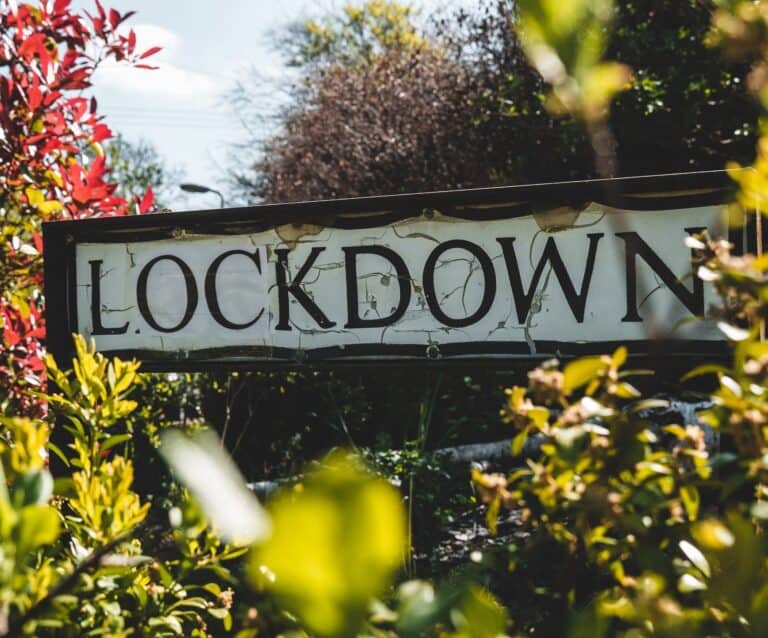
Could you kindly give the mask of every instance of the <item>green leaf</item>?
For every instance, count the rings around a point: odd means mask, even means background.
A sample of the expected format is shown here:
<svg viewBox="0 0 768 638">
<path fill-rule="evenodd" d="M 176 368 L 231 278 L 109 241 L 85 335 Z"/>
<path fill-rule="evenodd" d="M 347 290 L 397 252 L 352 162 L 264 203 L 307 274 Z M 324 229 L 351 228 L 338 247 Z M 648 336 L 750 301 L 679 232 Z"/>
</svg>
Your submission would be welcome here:
<svg viewBox="0 0 768 638">
<path fill-rule="evenodd" d="M 574 614 L 569 627 L 568 638 L 601 638 L 607 634 L 609 628 L 610 622 L 609 614 L 605 613 L 603 609 L 599 609 L 596 604 L 592 604 L 578 611 Z"/>
<path fill-rule="evenodd" d="M 396 597 L 398 601 L 397 614 L 397 635 L 406 638 L 420 638 L 426 635 L 430 628 L 435 625 L 460 598 L 463 591 L 449 582 L 436 592 L 432 583 L 424 580 L 409 580 L 399 585 L 396 592 Z"/>
<path fill-rule="evenodd" d="M 270 524 L 263 508 L 254 495 L 246 486 L 246 482 L 232 460 L 222 448 L 218 438 L 209 431 L 203 431 L 191 437 L 177 430 L 163 432 L 160 452 L 180 482 L 187 487 L 218 534 L 226 540 L 235 544 L 247 545 L 262 539 L 269 534 Z"/>
<path fill-rule="evenodd" d="M 214 617 L 222 620 L 230 614 L 226 609 L 222 608 L 210 608 L 208 611 L 209 614 Z"/>
<path fill-rule="evenodd" d="M 126 433 L 123 434 L 113 435 L 109 437 L 102 443 L 100 447 L 101 451 L 105 451 L 115 446 L 127 441 L 131 440 L 132 436 L 133 435 Z"/>
<path fill-rule="evenodd" d="M 43 504 L 47 503 L 53 491 L 54 484 L 51 474 L 46 470 L 31 470 L 17 477 L 12 487 L 11 494 L 11 499 L 15 508 L 18 509 L 28 505 Z"/>
<path fill-rule="evenodd" d="M 729 340 L 738 342 L 746 340 L 752 336 L 752 331 L 743 329 L 743 328 L 733 325 L 723 321 L 719 321 L 717 326 L 720 330 Z"/>
<path fill-rule="evenodd" d="M 536 67 L 545 64 L 543 60 L 539 63 L 539 56 L 544 56 L 543 52 L 537 54 L 537 48 L 546 47 L 561 60 L 566 72 L 572 75 L 577 74 L 583 68 L 589 68 L 598 61 L 602 53 L 604 35 L 602 31 L 603 23 L 610 19 L 611 2 L 595 0 L 570 0 L 566 2 L 555 0 L 521 0 L 518 4 L 520 11 L 520 32 L 523 37 L 523 42 Z M 550 77 L 545 77 L 549 81 L 553 81 Z"/>
<path fill-rule="evenodd" d="M 588 442 L 588 436 L 584 426 L 573 426 L 566 428 L 560 428 L 556 430 L 554 437 L 560 455 L 562 459 L 569 463 L 575 462 L 580 452 Z"/>
<path fill-rule="evenodd" d="M 681 550 L 689 560 L 705 577 L 709 578 L 711 575 L 711 568 L 703 553 L 693 544 L 685 540 L 679 542 L 679 546 Z"/>
<path fill-rule="evenodd" d="M 221 593 L 221 589 L 220 585 L 214 582 L 211 582 L 204 585 L 202 588 L 215 596 L 219 596 Z"/>
<path fill-rule="evenodd" d="M 328 460 L 324 469 L 308 478 L 302 490 L 281 494 L 271 503 L 273 534 L 266 542 L 254 549 L 250 561 L 250 579 L 269 588 L 287 609 L 301 618 L 309 631 L 320 636 L 354 636 L 365 620 L 370 600 L 383 592 L 404 557 L 405 543 L 405 515 L 400 495 L 391 485 L 365 472 L 355 463 L 337 453 Z"/>
<path fill-rule="evenodd" d="M 708 463 L 711 468 L 718 468 L 738 461 L 739 459 L 738 455 L 730 452 L 722 452 L 709 458 L 709 463 Z"/>
<path fill-rule="evenodd" d="M 750 511 L 751 515 L 762 520 L 768 520 L 768 502 L 764 501 L 757 501 L 751 506 Z"/>
<path fill-rule="evenodd" d="M 525 52 L 531 63 L 553 89 L 548 104 L 551 110 L 561 113 L 565 110 L 588 121 L 604 116 L 608 103 L 616 92 L 628 88 L 631 74 L 627 66 L 613 62 L 601 62 L 609 26 L 614 14 L 613 0 L 520 0 L 515 4 L 518 10 L 517 31 Z"/>
<path fill-rule="evenodd" d="M 195 596 L 197 597 L 191 597 L 183 598 L 172 605 L 168 609 L 169 611 L 184 608 L 188 608 L 204 610 L 209 608 L 209 602 L 203 597 Z"/>
<path fill-rule="evenodd" d="M 53 629 L 59 629 L 64 627 L 64 621 L 59 619 L 51 618 L 46 619 L 41 619 L 35 622 L 37 626 L 42 627 Z"/>
<path fill-rule="evenodd" d="M 671 424 L 662 427 L 662 431 L 663 430 L 673 435 L 680 440 L 684 439 L 687 435 L 685 428 L 678 424 Z"/>
<path fill-rule="evenodd" d="M 177 635 L 182 636 L 184 633 L 182 624 L 175 616 L 169 615 L 158 618 L 150 618 L 148 622 L 150 627 L 160 627 L 164 626 L 169 628 Z"/>
<path fill-rule="evenodd" d="M 692 485 L 683 485 L 680 489 L 680 496 L 688 517 L 689 521 L 695 521 L 698 517 L 700 502 L 700 495 L 698 489 Z"/>
<path fill-rule="evenodd" d="M 487 526 L 490 534 L 495 536 L 497 532 L 498 520 L 501 507 L 501 500 L 498 498 L 493 498 L 488 504 L 485 517 Z"/>
<path fill-rule="evenodd" d="M 606 365 L 604 361 L 599 357 L 585 357 L 569 362 L 564 369 L 564 393 L 568 394 L 588 383 L 594 379 L 605 369 Z"/>
<path fill-rule="evenodd" d="M 138 601 L 140 606 L 146 606 L 148 599 L 148 595 L 145 587 L 137 585 L 133 585 L 130 590 Z"/>
<path fill-rule="evenodd" d="M 678 587 L 679 591 L 683 593 L 690 593 L 696 591 L 707 590 L 707 585 L 702 580 L 690 574 L 684 574 L 679 578 Z"/>
<path fill-rule="evenodd" d="M 63 462 L 65 466 L 69 467 L 70 463 L 69 461 L 60 448 L 56 445 L 48 441 L 47 448 L 52 452 Z"/>
<path fill-rule="evenodd" d="M 456 611 L 452 616 L 457 629 L 461 631 L 463 636 L 470 638 L 497 638 L 506 634 L 507 612 L 488 591 L 477 585 L 473 584 L 469 586 L 467 594 Z"/>
<path fill-rule="evenodd" d="M 716 550 L 723 550 L 732 547 L 735 542 L 734 534 L 721 522 L 715 519 L 710 519 L 698 523 L 692 527 L 692 533 L 697 542 L 701 545 L 709 549 Z"/>
<path fill-rule="evenodd" d="M 528 432 L 527 428 L 520 432 L 513 438 L 511 446 L 511 452 L 513 456 L 520 456 L 523 450 L 526 441 L 528 437 Z"/>
<path fill-rule="evenodd" d="M 699 366 L 698 366 L 685 374 L 681 379 L 683 382 L 697 377 L 709 374 L 728 374 L 728 369 L 724 366 L 716 364 L 704 364 Z"/>
<path fill-rule="evenodd" d="M 8 491 L 7 482 L 3 466 L 3 465 L 0 461 L 0 503 L 4 503 L 10 505 L 10 495 Z"/>
<path fill-rule="evenodd" d="M 633 399 L 640 398 L 641 394 L 635 387 L 630 384 L 625 382 L 622 382 L 617 384 L 615 392 L 617 397 L 625 399 Z"/>
<path fill-rule="evenodd" d="M 46 505 L 31 505 L 22 509 L 19 514 L 19 518 L 14 530 L 14 539 L 16 543 L 16 551 L 19 556 L 24 556 L 42 546 L 53 543 L 60 535 L 60 519 L 56 509 Z"/>
<path fill-rule="evenodd" d="M 661 399 L 647 399 L 635 402 L 629 408 L 631 412 L 635 413 L 646 410 L 655 409 L 664 409 L 669 407 L 669 401 Z"/>
<path fill-rule="evenodd" d="M 547 408 L 536 406 L 529 409 L 527 415 L 530 420 L 536 427 L 540 428 L 544 427 L 548 423 L 550 412 Z"/>
<path fill-rule="evenodd" d="M 624 346 L 619 346 L 614 352 L 612 356 L 612 365 L 617 368 L 621 367 L 626 362 L 628 354 L 628 349 Z"/>
</svg>

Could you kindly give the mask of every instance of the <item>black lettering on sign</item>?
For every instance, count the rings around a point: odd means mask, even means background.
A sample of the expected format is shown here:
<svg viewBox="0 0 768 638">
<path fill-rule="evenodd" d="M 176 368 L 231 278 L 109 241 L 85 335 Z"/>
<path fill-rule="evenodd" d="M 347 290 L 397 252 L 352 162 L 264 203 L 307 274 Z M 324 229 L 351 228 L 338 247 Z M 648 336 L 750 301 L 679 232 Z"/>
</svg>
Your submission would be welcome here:
<svg viewBox="0 0 768 638">
<path fill-rule="evenodd" d="M 129 321 L 120 327 L 105 327 L 102 322 L 101 311 L 101 265 L 104 260 L 91 260 L 89 263 L 91 267 L 91 313 L 93 330 L 92 335 L 105 335 L 124 334 L 128 331 Z"/>
<path fill-rule="evenodd" d="M 401 319 L 408 307 L 411 297 L 411 289 L 410 274 L 404 261 L 395 251 L 383 246 L 357 246 L 341 248 L 345 254 L 345 266 L 347 293 L 348 320 L 344 328 L 374 328 L 390 326 Z M 399 303 L 388 316 L 364 319 L 359 316 L 359 303 L 357 281 L 358 277 L 357 268 L 357 256 L 361 254 L 367 254 L 376 255 L 389 261 L 395 269 L 396 273 L 395 278 L 399 286 Z"/>
<path fill-rule="evenodd" d="M 192 318 L 198 303 L 198 292 L 193 273 L 187 264 L 181 259 L 173 255 L 162 255 L 153 259 L 145 265 L 139 275 L 137 283 L 137 300 L 140 313 L 146 322 L 155 330 L 166 333 L 177 332 L 186 326 Z M 180 268 L 185 282 L 187 302 L 184 315 L 177 325 L 167 328 L 159 325 L 152 314 L 148 304 L 147 291 L 148 278 L 153 267 L 162 260 L 172 261 Z"/>
<path fill-rule="evenodd" d="M 258 250 L 252 254 L 243 250 L 230 250 L 218 256 L 211 264 L 207 272 L 205 280 L 205 292 L 207 304 L 214 320 L 221 325 L 226 328 L 234 330 L 241 330 L 250 327 L 260 319 L 264 312 L 264 308 L 261 309 L 255 317 L 250 321 L 239 323 L 228 320 L 221 311 L 216 285 L 218 271 L 224 260 L 233 255 L 242 255 L 251 259 L 254 263 L 259 274 L 262 272 Z"/>
<path fill-rule="evenodd" d="M 327 317 L 300 286 L 302 281 L 312 267 L 318 256 L 326 248 L 322 247 L 313 247 L 309 256 L 291 282 L 288 284 L 288 269 L 287 260 L 290 253 L 288 249 L 275 249 L 276 258 L 276 275 L 278 291 L 278 308 L 279 320 L 275 327 L 276 330 L 291 330 L 289 319 L 289 294 L 292 294 L 299 303 L 321 328 L 329 328 L 335 326 L 335 322 L 330 321 Z"/>
<path fill-rule="evenodd" d="M 626 304 L 627 312 L 621 321 L 626 322 L 642 322 L 638 311 L 637 290 L 637 277 L 636 259 L 639 255 L 661 279 L 664 284 L 693 315 L 700 316 L 704 314 L 704 292 L 703 281 L 697 277 L 693 276 L 693 289 L 689 290 L 642 238 L 636 232 L 623 232 L 615 234 L 625 242 L 626 268 Z M 693 234 L 703 231 L 703 227 L 685 229 L 686 233 Z"/>
<path fill-rule="evenodd" d="M 423 284 L 426 300 L 431 312 L 436 319 L 445 325 L 451 327 L 465 327 L 477 322 L 485 316 L 490 309 L 496 295 L 496 278 L 492 262 L 488 255 L 477 245 L 468 241 L 458 239 L 445 242 L 437 246 L 430 254 L 425 264 L 423 272 Z M 479 307 L 472 315 L 462 318 L 451 318 L 443 312 L 436 294 L 434 278 L 437 261 L 445 252 L 452 249 L 462 249 L 473 255 L 477 260 L 483 272 L 485 282 L 482 299 Z"/>
<path fill-rule="evenodd" d="M 597 248 L 599 240 L 603 237 L 604 233 L 587 234 L 589 241 L 588 255 L 580 290 L 578 294 L 556 246 L 555 237 L 549 237 L 533 275 L 527 293 L 524 289 L 514 246 L 515 238 L 496 238 L 502 247 L 514 300 L 519 323 L 523 324 L 528 316 L 534 295 L 538 287 L 542 274 L 547 263 L 551 264 L 552 270 L 559 282 L 569 306 L 578 322 L 582 323 L 584 319 L 585 307 L 592 275 L 594 268 Z"/>
</svg>

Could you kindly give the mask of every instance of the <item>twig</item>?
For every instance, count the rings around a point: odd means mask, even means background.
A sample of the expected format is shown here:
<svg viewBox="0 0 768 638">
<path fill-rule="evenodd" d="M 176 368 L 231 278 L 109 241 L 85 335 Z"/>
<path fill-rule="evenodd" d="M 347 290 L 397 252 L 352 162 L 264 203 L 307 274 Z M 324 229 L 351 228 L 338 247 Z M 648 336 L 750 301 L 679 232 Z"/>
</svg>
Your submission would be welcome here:
<svg viewBox="0 0 768 638">
<path fill-rule="evenodd" d="M 58 582 L 38 603 L 33 606 L 18 620 L 9 624 L 7 631 L 2 635 L 8 638 L 18 638 L 22 636 L 23 627 L 30 621 L 40 616 L 53 602 L 59 596 L 74 587 L 81 574 L 98 564 L 104 556 L 111 552 L 114 548 L 143 532 L 148 531 L 146 521 L 141 523 L 131 530 L 115 538 L 104 545 L 94 550 L 86 559 L 79 563 L 73 572 Z M 158 525 L 156 529 L 163 529 Z"/>
</svg>

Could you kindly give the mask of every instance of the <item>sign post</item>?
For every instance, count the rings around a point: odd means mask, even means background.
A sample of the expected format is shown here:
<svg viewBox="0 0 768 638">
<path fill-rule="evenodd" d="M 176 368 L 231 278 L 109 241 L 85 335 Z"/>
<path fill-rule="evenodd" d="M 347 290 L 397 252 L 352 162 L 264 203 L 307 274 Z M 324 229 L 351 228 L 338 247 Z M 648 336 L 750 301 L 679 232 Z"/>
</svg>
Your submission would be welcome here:
<svg viewBox="0 0 768 638">
<path fill-rule="evenodd" d="M 70 358 L 72 331 L 94 339 L 102 352 L 141 359 L 149 370 L 189 370 L 215 367 L 321 366 L 349 364 L 485 362 L 506 366 L 520 360 L 603 352 L 623 342 L 633 354 L 647 353 L 656 339 L 665 339 L 664 356 L 675 357 L 725 352 L 722 337 L 711 323 L 680 321 L 705 314 L 713 295 L 691 272 L 691 255 L 683 240 L 704 229 L 722 236 L 722 203 L 728 199 L 727 178 L 718 170 L 713 172 L 456 191 L 51 223 L 44 225 L 49 348 L 59 361 Z M 743 248 L 746 232 L 731 237 Z"/>
</svg>

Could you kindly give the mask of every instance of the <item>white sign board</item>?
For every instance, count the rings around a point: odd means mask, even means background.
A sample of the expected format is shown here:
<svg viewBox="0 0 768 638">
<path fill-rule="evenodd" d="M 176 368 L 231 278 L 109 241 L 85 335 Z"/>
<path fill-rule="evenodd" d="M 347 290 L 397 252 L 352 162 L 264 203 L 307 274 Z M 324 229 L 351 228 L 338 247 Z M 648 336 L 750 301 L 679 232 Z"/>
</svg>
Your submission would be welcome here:
<svg viewBox="0 0 768 638">
<path fill-rule="evenodd" d="M 718 206 L 652 211 L 621 211 L 594 204 L 577 214 L 530 216 L 482 222 L 443 217 L 405 219 L 383 227 L 355 229 L 287 225 L 260 232 L 230 235 L 184 234 L 171 239 L 101 243 L 87 242 L 76 245 L 76 331 L 95 340 L 99 350 L 168 353 L 183 359 L 203 350 L 215 359 L 217 352 L 231 358 L 303 353 L 332 348 L 335 358 L 374 352 L 386 358 L 390 347 L 408 346 L 406 351 L 434 359 L 446 356 L 554 354 L 566 343 L 642 342 L 662 336 L 680 339 L 719 340 L 722 336 L 708 323 L 678 323 L 683 319 L 702 314 L 712 300 L 710 288 L 691 276 L 690 253 L 683 240 L 704 227 L 717 234 L 722 213 Z"/>
</svg>

